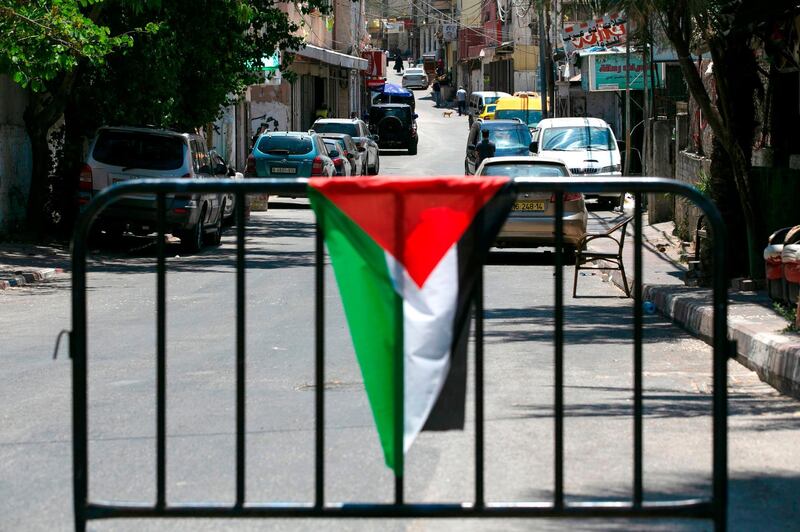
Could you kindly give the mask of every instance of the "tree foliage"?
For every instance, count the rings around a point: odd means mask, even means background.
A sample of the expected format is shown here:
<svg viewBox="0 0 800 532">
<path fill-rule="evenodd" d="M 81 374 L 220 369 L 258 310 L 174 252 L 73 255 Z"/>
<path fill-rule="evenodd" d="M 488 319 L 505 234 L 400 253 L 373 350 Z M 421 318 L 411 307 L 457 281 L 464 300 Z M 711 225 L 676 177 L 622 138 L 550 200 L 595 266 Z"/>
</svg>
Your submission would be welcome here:
<svg viewBox="0 0 800 532">
<path fill-rule="evenodd" d="M 259 78 L 253 67 L 275 52 L 281 50 L 284 70 L 293 59 L 292 51 L 304 46 L 301 38 L 295 35 L 299 28 L 286 14 L 293 0 L 45 0 L 0 0 L 0 70 L 8 71 L 19 84 L 32 90 L 24 116 L 33 151 L 33 171 L 28 208 L 28 227 L 39 233 L 49 189 L 69 190 L 69 186 L 53 186 L 47 132 L 63 116 L 67 116 L 64 153 L 80 158 L 78 146 L 101 124 L 152 125 L 190 130 L 214 119 L 226 103 L 238 96 L 246 86 Z M 330 11 L 327 0 L 308 0 L 295 8 L 306 15 L 313 9 L 325 14 Z M 62 174 L 54 177 L 63 182 L 75 181 L 75 160 L 70 164 L 59 164 Z"/>
<path fill-rule="evenodd" d="M 96 23 L 94 19 L 100 12 L 99 8 L 100 0 L 35 0 L 31 1 L 9 0 L 0 0 L 0 48 L 8 72 L 16 82 L 35 91 L 45 90 L 45 82 L 52 80 L 60 73 L 74 69 L 81 60 L 96 64 L 102 64 L 105 57 L 115 49 L 129 47 L 134 43 L 131 35 L 127 33 L 112 36 L 109 28 Z M 85 14 L 81 9 L 94 8 Z M 155 30 L 152 24 L 148 29 Z"/>
<path fill-rule="evenodd" d="M 134 48 L 111 54 L 104 65 L 87 65 L 76 84 L 76 104 L 94 109 L 95 120 L 104 123 L 143 125 L 147 124 L 182 129 L 193 128 L 213 120 L 223 105 L 240 94 L 248 84 L 257 83 L 259 74 L 252 68 L 276 51 L 283 51 L 283 66 L 287 67 L 292 58 L 291 50 L 299 49 L 303 42 L 295 34 L 298 28 L 279 7 L 279 3 L 268 0 L 172 0 L 155 9 L 147 9 L 137 13 L 124 10 L 107 10 L 100 21 L 115 31 L 157 20 L 160 31 L 139 37 Z"/>
</svg>

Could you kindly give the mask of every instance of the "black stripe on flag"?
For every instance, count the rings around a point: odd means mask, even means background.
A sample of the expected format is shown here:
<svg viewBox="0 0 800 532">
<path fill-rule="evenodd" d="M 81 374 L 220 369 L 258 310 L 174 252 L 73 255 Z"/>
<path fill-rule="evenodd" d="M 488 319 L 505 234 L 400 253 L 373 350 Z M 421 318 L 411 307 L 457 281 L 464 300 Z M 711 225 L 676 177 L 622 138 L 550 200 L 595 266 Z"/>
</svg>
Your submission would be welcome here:
<svg viewBox="0 0 800 532">
<path fill-rule="evenodd" d="M 512 181 L 508 182 L 484 206 L 476 215 L 469 227 L 459 241 L 457 249 L 458 261 L 459 289 L 454 323 L 450 367 L 444 386 L 422 430 L 437 431 L 463 429 L 465 420 L 466 402 L 467 355 L 470 327 L 470 316 L 473 310 L 472 304 L 474 296 L 478 271 L 486 261 L 489 250 L 510 212 L 516 197 L 516 187 Z"/>
</svg>

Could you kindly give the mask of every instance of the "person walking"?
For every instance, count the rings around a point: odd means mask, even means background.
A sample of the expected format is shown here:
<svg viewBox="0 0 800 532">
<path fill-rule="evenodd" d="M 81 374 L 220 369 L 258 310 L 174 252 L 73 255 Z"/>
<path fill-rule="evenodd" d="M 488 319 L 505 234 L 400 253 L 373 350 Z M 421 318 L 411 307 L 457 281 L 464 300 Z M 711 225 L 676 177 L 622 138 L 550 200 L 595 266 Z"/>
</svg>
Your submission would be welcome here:
<svg viewBox="0 0 800 532">
<path fill-rule="evenodd" d="M 438 80 L 434 79 L 432 86 L 432 94 L 435 105 L 436 108 L 440 107 L 441 88 Z"/>
<path fill-rule="evenodd" d="M 462 86 L 458 86 L 460 87 L 456 93 L 456 98 L 458 107 L 458 111 L 459 117 L 466 113 L 466 92 Z"/>
<path fill-rule="evenodd" d="M 398 49 L 396 56 L 394 67 L 395 70 L 397 74 L 400 74 L 404 69 L 403 61 L 402 56 Z"/>
<path fill-rule="evenodd" d="M 484 129 L 481 131 L 482 139 L 476 147 L 476 152 L 477 156 L 476 163 L 476 170 L 483 160 L 487 158 L 494 157 L 496 150 L 496 146 L 489 138 L 489 129 Z"/>
</svg>

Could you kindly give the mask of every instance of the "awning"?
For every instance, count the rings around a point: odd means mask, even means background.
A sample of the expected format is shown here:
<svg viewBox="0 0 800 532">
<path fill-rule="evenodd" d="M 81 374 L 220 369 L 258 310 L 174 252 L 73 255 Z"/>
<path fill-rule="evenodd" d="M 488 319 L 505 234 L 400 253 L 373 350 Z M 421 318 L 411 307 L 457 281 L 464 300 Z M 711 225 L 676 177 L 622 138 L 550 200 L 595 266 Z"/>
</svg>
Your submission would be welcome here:
<svg viewBox="0 0 800 532">
<path fill-rule="evenodd" d="M 307 44 L 304 48 L 294 51 L 297 55 L 329 64 L 349 69 L 368 70 L 368 61 L 362 58 L 345 54 L 313 45 Z"/>
<path fill-rule="evenodd" d="M 413 93 L 407 90 L 396 84 L 386 83 L 384 86 L 382 93 L 389 95 L 402 96 L 408 97 L 413 96 Z"/>
</svg>

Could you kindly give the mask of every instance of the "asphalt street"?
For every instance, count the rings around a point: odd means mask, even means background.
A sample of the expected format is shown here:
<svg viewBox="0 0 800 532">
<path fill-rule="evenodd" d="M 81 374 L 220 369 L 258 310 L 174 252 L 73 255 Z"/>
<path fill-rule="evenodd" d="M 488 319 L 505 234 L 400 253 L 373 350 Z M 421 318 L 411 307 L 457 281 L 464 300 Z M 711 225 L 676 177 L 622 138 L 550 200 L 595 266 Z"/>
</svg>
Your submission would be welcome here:
<svg viewBox="0 0 800 532">
<path fill-rule="evenodd" d="M 313 215 L 304 199 L 277 198 L 266 213 L 254 213 L 247 227 L 247 492 L 249 501 L 312 501 L 314 484 Z M 168 500 L 173 503 L 196 501 L 233 502 L 235 487 L 235 234 L 227 232 L 220 247 L 185 257 L 177 245 L 168 244 Z M 150 239 L 129 237 L 92 253 L 87 293 L 89 313 L 90 495 L 93 500 L 152 502 L 155 496 L 155 247 Z M 0 530 L 69 531 L 72 526 L 70 364 L 65 347 L 52 361 L 56 333 L 70 327 L 70 283 L 67 275 L 53 281 L 0 292 L 0 318 L 3 339 L 0 362 L 4 384 L 0 389 Z M 540 250 L 496 250 L 485 270 L 486 499 L 490 501 L 550 501 L 553 495 L 553 324 L 554 282 L 551 252 Z M 632 488 L 632 302 L 598 276 L 584 276 L 579 299 L 565 291 L 565 487 L 568 501 L 629 500 Z M 707 495 L 710 489 L 711 437 L 711 353 L 708 346 L 655 315 L 647 315 L 644 341 L 645 425 L 644 460 L 646 500 L 664 500 Z M 800 521 L 800 404 L 777 393 L 737 362 L 730 362 L 730 529 L 735 530 L 796 530 Z M 329 501 L 390 502 L 393 496 L 393 478 L 385 466 L 330 267 L 326 269 L 326 496 Z M 685 521 L 575 520 L 249 520 L 203 520 L 94 521 L 91 530 L 304 530 L 309 529 L 409 531 L 472 530 L 711 530 L 709 523 Z M 422 433 L 406 456 L 406 496 L 409 501 L 461 502 L 474 497 L 474 392 L 469 388 L 467 429 L 462 432 Z M 419 155 L 382 153 L 382 175 L 461 175 L 468 119 L 434 110 L 429 91 L 416 91 L 419 120 Z M 592 211 L 592 228 L 617 215 L 610 212 Z M 570 287 L 572 268 L 565 267 L 565 284 Z"/>
</svg>

